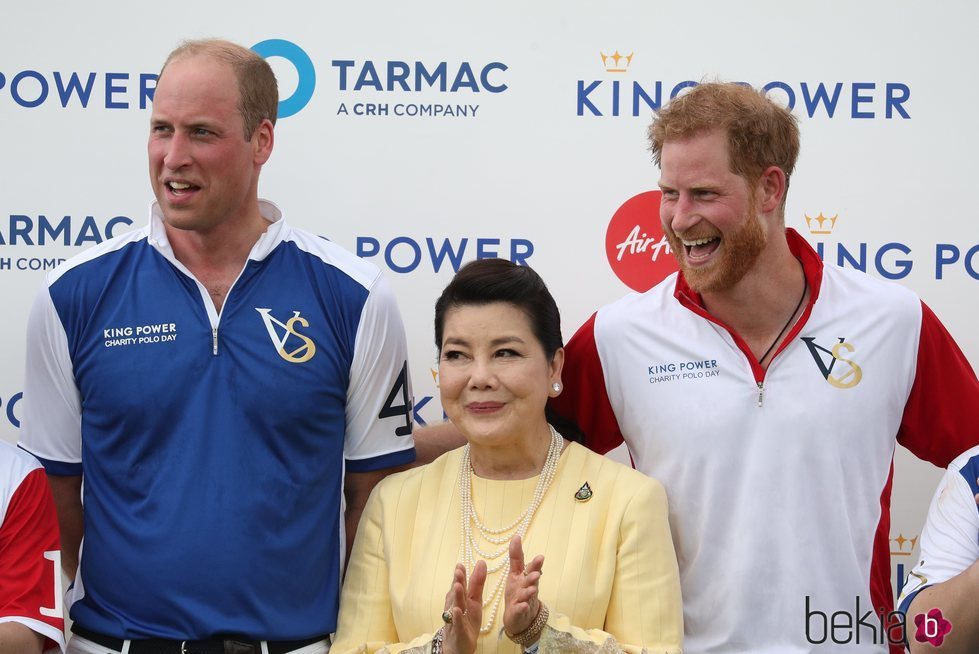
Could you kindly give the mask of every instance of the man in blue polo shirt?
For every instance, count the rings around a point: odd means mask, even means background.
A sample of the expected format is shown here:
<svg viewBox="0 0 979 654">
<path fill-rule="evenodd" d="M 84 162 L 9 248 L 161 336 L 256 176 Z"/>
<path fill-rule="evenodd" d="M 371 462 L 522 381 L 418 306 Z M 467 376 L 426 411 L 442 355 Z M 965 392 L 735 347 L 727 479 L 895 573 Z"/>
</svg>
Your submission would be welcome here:
<svg viewBox="0 0 979 654">
<path fill-rule="evenodd" d="M 414 459 L 404 331 L 394 298 L 378 269 L 321 238 L 287 225 L 278 206 L 257 197 L 258 174 L 272 153 L 278 94 L 274 75 L 263 58 L 235 44 L 212 40 L 185 43 L 166 59 L 155 93 L 148 146 L 150 177 L 156 197 L 147 227 L 89 249 L 52 272 L 38 295 L 29 320 L 22 446 L 41 460 L 50 476 L 61 525 L 64 568 L 75 581 L 67 597 L 75 633 L 68 652 L 100 653 L 233 652 L 317 654 L 328 651 L 328 635 L 334 631 L 343 559 L 370 489 L 385 473 Z"/>
</svg>

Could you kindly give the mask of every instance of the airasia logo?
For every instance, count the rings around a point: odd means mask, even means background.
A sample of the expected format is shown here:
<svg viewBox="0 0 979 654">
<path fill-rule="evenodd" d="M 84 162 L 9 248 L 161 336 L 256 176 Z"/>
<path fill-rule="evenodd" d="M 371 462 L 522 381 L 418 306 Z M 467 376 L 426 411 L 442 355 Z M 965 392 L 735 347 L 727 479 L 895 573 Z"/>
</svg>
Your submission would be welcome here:
<svg viewBox="0 0 979 654">
<path fill-rule="evenodd" d="M 610 266 L 620 280 L 635 291 L 645 292 L 677 270 L 678 266 L 664 234 L 660 221 L 661 191 L 648 191 L 634 196 L 621 205 L 612 218 L 607 229 L 605 243 L 607 257 Z"/>
</svg>

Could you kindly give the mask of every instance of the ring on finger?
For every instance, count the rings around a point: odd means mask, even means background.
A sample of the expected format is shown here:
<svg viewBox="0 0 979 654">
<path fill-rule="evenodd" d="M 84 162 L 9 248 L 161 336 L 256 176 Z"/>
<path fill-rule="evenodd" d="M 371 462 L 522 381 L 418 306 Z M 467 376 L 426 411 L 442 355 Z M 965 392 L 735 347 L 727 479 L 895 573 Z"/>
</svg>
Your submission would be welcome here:
<svg viewBox="0 0 979 654">
<path fill-rule="evenodd" d="M 452 624 L 452 614 L 450 610 L 446 610 L 442 612 L 441 617 L 445 624 Z"/>
</svg>

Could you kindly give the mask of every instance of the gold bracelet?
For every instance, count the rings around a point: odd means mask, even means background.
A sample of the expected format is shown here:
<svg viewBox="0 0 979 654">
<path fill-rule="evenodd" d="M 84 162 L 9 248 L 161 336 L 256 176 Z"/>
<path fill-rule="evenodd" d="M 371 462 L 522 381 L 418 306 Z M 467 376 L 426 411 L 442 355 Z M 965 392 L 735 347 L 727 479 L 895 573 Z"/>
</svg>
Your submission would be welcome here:
<svg viewBox="0 0 979 654">
<path fill-rule="evenodd" d="M 444 626 L 435 633 L 433 638 L 432 645 L 432 654 L 441 654 L 444 637 Z"/>
<path fill-rule="evenodd" d="M 508 630 L 504 629 L 504 631 L 510 640 L 519 645 L 526 647 L 538 641 L 543 630 L 547 623 L 549 615 L 549 609 L 540 601 L 538 614 L 528 628 L 517 634 L 511 634 Z"/>
</svg>

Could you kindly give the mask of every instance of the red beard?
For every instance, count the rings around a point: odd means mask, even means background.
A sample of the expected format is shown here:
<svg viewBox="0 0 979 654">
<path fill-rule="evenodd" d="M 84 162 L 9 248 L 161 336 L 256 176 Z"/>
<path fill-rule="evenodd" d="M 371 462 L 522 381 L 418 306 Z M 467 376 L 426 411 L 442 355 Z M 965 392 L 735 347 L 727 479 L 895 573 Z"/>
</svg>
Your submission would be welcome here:
<svg viewBox="0 0 979 654">
<path fill-rule="evenodd" d="M 723 236 L 711 225 L 709 231 L 699 228 L 677 235 L 668 226 L 664 226 L 664 232 L 685 279 L 690 288 L 699 294 L 723 291 L 728 290 L 740 281 L 752 267 L 767 243 L 766 235 L 756 211 L 756 203 L 752 197 L 746 214 L 738 227 Z M 722 241 L 718 246 L 721 250 L 707 266 L 693 266 L 687 263 L 687 248 L 683 245 L 682 240 L 695 240 L 699 238 L 708 238 L 714 236 L 722 236 Z"/>
</svg>

